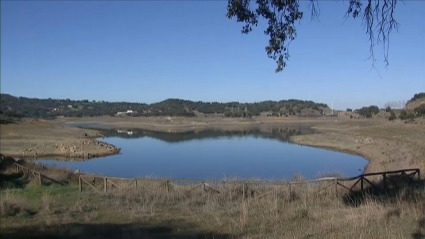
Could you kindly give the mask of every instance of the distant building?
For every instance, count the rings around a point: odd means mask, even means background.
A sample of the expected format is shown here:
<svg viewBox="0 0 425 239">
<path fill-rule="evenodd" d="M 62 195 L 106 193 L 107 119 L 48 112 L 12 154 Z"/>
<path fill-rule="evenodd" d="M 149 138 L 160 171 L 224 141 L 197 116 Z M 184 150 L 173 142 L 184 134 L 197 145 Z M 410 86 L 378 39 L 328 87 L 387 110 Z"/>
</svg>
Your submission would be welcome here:
<svg viewBox="0 0 425 239">
<path fill-rule="evenodd" d="M 353 115 L 353 112 L 349 111 L 340 111 L 342 112 L 338 112 L 337 115 L 340 116 L 348 116 Z"/>
<path fill-rule="evenodd" d="M 125 112 L 117 112 L 116 116 L 117 115 L 121 115 L 132 114 L 136 114 L 137 112 L 138 111 L 128 110 Z"/>
</svg>

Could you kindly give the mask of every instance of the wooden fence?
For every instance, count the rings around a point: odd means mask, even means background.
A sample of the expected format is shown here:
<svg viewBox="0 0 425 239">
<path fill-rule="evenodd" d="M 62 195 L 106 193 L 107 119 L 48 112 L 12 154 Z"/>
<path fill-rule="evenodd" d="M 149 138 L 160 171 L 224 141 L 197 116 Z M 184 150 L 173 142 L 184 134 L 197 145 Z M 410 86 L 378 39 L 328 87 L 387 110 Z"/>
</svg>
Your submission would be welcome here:
<svg viewBox="0 0 425 239">
<path fill-rule="evenodd" d="M 28 176 L 31 179 L 35 179 L 38 184 L 41 185 L 42 185 L 42 178 L 41 173 L 38 172 L 28 168 L 19 164 L 15 163 L 15 170 L 18 171 L 22 171 L 24 175 Z"/>
<path fill-rule="evenodd" d="M 26 176 L 30 179 L 36 181 L 39 186 L 43 185 L 43 179 L 45 179 L 61 185 L 65 185 L 63 183 L 49 177 L 40 173 L 41 172 L 36 171 L 17 163 L 14 164 L 16 172 L 17 171 L 21 171 Z"/>
<path fill-rule="evenodd" d="M 284 191 L 289 195 L 299 195 L 303 194 L 316 195 L 325 192 L 331 195 L 338 195 L 340 187 L 349 193 L 355 191 L 364 191 L 366 184 L 370 185 L 369 189 L 385 191 L 399 186 L 401 179 L 413 184 L 415 176 L 420 179 L 420 169 L 404 169 L 404 170 L 380 172 L 364 174 L 350 178 L 342 178 L 332 177 L 298 181 L 249 181 L 231 180 L 227 181 L 223 180 L 212 181 L 179 179 L 132 178 L 107 177 L 88 175 L 79 175 L 79 191 L 90 189 L 91 191 L 102 192 L 133 190 L 165 190 L 165 192 L 170 192 L 177 189 L 190 193 L 196 190 L 203 192 L 222 193 L 229 189 L 234 192 L 240 193 L 244 198 L 249 196 L 259 198 L 263 197 L 269 194 Z"/>
</svg>

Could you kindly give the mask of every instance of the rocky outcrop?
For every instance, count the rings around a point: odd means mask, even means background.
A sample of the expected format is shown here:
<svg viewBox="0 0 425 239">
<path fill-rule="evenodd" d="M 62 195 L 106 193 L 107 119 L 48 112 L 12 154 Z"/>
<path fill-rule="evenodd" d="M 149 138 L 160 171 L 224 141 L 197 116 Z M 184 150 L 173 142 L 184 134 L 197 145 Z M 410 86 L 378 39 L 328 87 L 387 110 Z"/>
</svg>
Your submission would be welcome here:
<svg viewBox="0 0 425 239">
<path fill-rule="evenodd" d="M 56 143 L 50 146 L 46 145 L 42 147 L 37 146 L 30 148 L 19 149 L 20 156 L 25 157 L 33 157 L 37 158 L 49 155 L 50 156 L 61 156 L 70 157 L 76 159 L 83 159 L 116 154 L 120 153 L 120 149 L 112 145 L 92 139 L 88 139 L 86 140 L 76 140 L 72 142 L 62 143 Z"/>
</svg>

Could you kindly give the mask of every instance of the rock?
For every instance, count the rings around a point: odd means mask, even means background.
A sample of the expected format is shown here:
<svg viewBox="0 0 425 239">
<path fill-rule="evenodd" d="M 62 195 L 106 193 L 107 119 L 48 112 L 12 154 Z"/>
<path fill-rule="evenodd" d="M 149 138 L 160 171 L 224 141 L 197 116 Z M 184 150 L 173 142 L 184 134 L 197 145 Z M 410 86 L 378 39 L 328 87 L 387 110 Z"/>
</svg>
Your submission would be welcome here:
<svg viewBox="0 0 425 239">
<path fill-rule="evenodd" d="M 73 172 L 76 173 L 80 173 L 80 169 L 77 169 Z"/>
</svg>

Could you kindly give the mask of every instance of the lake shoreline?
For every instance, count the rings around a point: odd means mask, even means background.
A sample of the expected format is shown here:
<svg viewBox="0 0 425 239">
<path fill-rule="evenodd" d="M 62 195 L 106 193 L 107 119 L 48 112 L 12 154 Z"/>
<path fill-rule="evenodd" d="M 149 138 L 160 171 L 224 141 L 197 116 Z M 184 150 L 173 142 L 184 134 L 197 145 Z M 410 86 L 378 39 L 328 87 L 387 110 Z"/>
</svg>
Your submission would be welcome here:
<svg viewBox="0 0 425 239">
<path fill-rule="evenodd" d="M 424 120 L 420 119 L 414 124 L 406 124 L 402 121 L 390 122 L 384 119 L 367 119 L 321 118 L 317 119 L 292 117 L 287 118 L 271 117 L 253 117 L 249 119 L 213 119 L 174 117 L 154 117 L 150 118 L 138 117 L 125 118 L 109 117 L 96 117 L 92 118 L 65 118 L 47 121 L 41 120 L 44 124 L 48 124 L 56 130 L 56 137 L 62 137 L 72 131 L 78 131 L 78 135 L 54 141 L 58 143 L 68 140 L 81 144 L 88 141 L 82 140 L 81 134 L 86 134 L 90 132 L 91 142 L 86 150 L 79 150 L 82 155 L 92 152 L 94 156 L 90 158 L 99 157 L 118 154 L 120 149 L 116 147 L 93 139 L 102 136 L 99 131 L 72 127 L 64 127 L 63 124 L 103 124 L 97 129 L 128 129 L 135 128 L 153 131 L 178 133 L 177 132 L 199 131 L 207 129 L 232 130 L 242 130 L 254 127 L 293 126 L 302 125 L 311 127 L 317 132 L 313 134 L 290 136 L 289 141 L 296 144 L 325 149 L 361 156 L 370 162 L 365 166 L 364 173 L 384 171 L 405 168 L 424 168 L 424 163 L 420 158 L 425 151 L 425 147 L 420 143 L 425 141 Z M 5 151 L 2 144 L 2 154 L 16 157 L 23 156 L 29 157 L 31 155 L 24 155 L 19 151 Z M 68 151 L 56 152 L 51 157 L 56 156 L 60 157 L 67 156 L 72 161 Z M 36 149 L 42 152 L 46 151 L 41 144 Z M 8 139 L 2 132 L 2 143 Z M 77 157 L 77 160 L 86 160 L 90 157 Z M 418 137 L 409 137 L 413 132 Z M 37 154 L 38 158 L 46 154 Z"/>
</svg>

